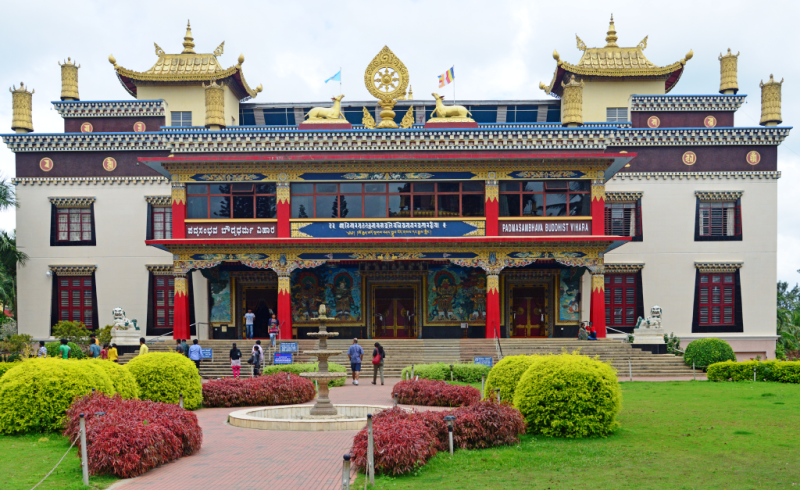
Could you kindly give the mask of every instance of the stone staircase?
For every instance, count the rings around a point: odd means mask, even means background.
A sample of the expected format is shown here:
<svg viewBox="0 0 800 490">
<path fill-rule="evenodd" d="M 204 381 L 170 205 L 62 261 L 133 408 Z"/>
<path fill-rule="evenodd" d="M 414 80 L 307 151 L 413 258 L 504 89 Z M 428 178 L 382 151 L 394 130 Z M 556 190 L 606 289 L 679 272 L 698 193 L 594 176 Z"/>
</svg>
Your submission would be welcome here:
<svg viewBox="0 0 800 490">
<path fill-rule="evenodd" d="M 580 341 L 569 339 L 502 339 L 500 342 L 503 356 L 526 354 L 543 354 L 579 351 L 581 354 L 597 358 L 612 365 L 622 378 L 629 376 L 629 362 L 633 376 L 688 376 L 692 374 L 691 368 L 684 365 L 682 358 L 669 354 L 656 355 L 636 348 L 618 340 Z M 384 367 L 385 377 L 399 377 L 403 368 L 412 364 L 443 362 L 447 364 L 474 362 L 474 357 L 492 357 L 495 363 L 499 360 L 495 341 L 487 339 L 380 339 L 387 355 Z M 228 355 L 232 340 L 207 340 L 200 343 L 203 348 L 211 348 L 213 359 L 204 361 L 201 366 L 201 375 L 205 378 L 219 378 L 232 376 Z M 333 362 L 345 366 L 349 370 L 349 362 L 345 354 L 353 341 L 348 339 L 328 340 L 328 349 L 341 350 L 342 354 L 329 358 Z M 309 362 L 316 360 L 302 352 L 316 348 L 316 340 L 310 339 L 297 340 L 299 353 L 294 355 L 294 363 Z M 365 377 L 372 374 L 371 355 L 375 340 L 363 339 L 360 343 L 364 349 L 363 370 Z M 251 366 L 246 364 L 253 342 L 238 340 L 238 345 L 243 354 L 241 375 L 248 378 L 251 374 Z M 163 352 L 173 350 L 175 345 L 170 342 L 159 342 L 149 346 L 151 352 Z M 266 364 L 272 364 L 273 352 L 269 347 L 269 341 L 262 340 Z M 123 354 L 119 361 L 124 364 L 133 358 L 135 354 Z"/>
</svg>

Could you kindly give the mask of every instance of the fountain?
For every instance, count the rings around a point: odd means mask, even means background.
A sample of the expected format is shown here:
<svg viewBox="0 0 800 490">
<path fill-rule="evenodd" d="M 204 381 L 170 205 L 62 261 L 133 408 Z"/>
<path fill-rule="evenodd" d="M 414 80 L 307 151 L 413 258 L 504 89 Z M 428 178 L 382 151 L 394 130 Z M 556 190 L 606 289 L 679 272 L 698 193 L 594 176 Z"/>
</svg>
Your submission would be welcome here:
<svg viewBox="0 0 800 490">
<path fill-rule="evenodd" d="M 312 356 L 318 358 L 318 372 L 312 372 L 299 374 L 303 377 L 315 380 L 318 384 L 318 395 L 316 403 L 310 412 L 310 417 L 337 417 L 337 411 L 329 398 L 329 390 L 328 383 L 334 380 L 347 376 L 346 373 L 330 373 L 328 370 L 328 358 L 340 354 L 342 351 L 327 350 L 327 338 L 339 336 L 339 332 L 328 332 L 327 327 L 325 323 L 328 318 L 325 304 L 321 304 L 319 308 L 319 314 L 316 319 L 319 323 L 317 332 L 307 333 L 311 337 L 317 337 L 319 342 L 317 350 L 305 351 L 303 352 Z"/>
</svg>

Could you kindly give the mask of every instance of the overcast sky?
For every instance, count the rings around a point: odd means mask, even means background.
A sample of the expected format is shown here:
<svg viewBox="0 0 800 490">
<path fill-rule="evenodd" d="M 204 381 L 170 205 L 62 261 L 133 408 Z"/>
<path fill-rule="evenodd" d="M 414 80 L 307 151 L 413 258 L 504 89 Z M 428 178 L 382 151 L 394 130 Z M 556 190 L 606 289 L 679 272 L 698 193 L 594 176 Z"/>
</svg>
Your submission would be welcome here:
<svg viewBox="0 0 800 490">
<path fill-rule="evenodd" d="M 716 94 L 719 87 L 719 54 L 728 50 L 739 51 L 739 94 L 749 94 L 748 101 L 737 113 L 736 126 L 757 126 L 760 116 L 760 80 L 786 78 L 783 90 L 783 125 L 792 126 L 798 113 L 800 66 L 791 54 L 800 40 L 797 24 L 800 2 L 784 1 L 761 2 L 724 0 L 654 2 L 604 0 L 556 2 L 499 0 L 362 1 L 156 2 L 142 0 L 135 2 L 34 1 L 5 3 L 0 21 L 0 36 L 7 48 L 0 77 L 0 88 L 21 82 L 35 89 L 33 117 L 35 132 L 63 132 L 63 121 L 49 104 L 60 96 L 60 69 L 57 62 L 69 56 L 80 63 L 79 88 L 82 100 L 129 100 L 107 59 L 112 52 L 122 67 L 144 72 L 156 62 L 154 41 L 168 53 L 180 53 L 187 19 L 191 19 L 196 53 L 210 53 L 225 40 L 225 54 L 219 59 L 224 67 L 234 65 L 239 54 L 245 54 L 244 73 L 251 88 L 263 83 L 264 90 L 255 101 L 320 101 L 339 92 L 338 84 L 323 82 L 343 67 L 342 85 L 346 100 L 371 100 L 362 80 L 365 67 L 385 44 L 408 66 L 415 99 L 427 98 L 438 89 L 437 76 L 455 64 L 457 99 L 546 99 L 537 84 L 550 81 L 556 64 L 551 55 L 555 48 L 564 60 L 576 63 L 582 53 L 576 49 L 576 33 L 589 47 L 604 46 L 609 17 L 613 12 L 620 46 L 634 46 L 649 35 L 645 56 L 660 67 L 678 61 L 692 48 L 695 52 L 673 94 Z M 779 147 L 779 229 L 778 278 L 792 283 L 799 282 L 800 256 L 800 137 L 796 131 Z M 0 173 L 7 178 L 15 175 L 14 154 L 0 144 Z M 11 94 L 0 103 L 0 132 L 11 132 Z M 0 214 L 0 229 L 15 228 L 14 211 Z M 453 96 L 450 86 L 442 92 Z"/>
</svg>

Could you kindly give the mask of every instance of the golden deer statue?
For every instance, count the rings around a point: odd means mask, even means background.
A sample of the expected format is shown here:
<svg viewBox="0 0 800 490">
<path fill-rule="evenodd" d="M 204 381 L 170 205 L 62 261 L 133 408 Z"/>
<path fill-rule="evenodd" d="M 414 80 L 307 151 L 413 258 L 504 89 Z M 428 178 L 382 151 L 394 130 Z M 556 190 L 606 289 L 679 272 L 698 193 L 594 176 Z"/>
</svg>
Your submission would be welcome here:
<svg viewBox="0 0 800 490">
<path fill-rule="evenodd" d="M 345 95 L 340 95 L 332 98 L 334 104 L 332 108 L 316 107 L 312 108 L 306 115 L 309 121 L 326 121 L 344 119 L 345 118 L 340 108 L 341 101 Z"/>
<path fill-rule="evenodd" d="M 473 114 L 463 106 L 456 105 L 450 106 L 445 106 L 443 102 L 445 96 L 434 93 L 432 94 L 436 100 L 436 107 L 432 114 L 432 118 L 435 113 L 437 118 L 467 118 Z"/>
</svg>

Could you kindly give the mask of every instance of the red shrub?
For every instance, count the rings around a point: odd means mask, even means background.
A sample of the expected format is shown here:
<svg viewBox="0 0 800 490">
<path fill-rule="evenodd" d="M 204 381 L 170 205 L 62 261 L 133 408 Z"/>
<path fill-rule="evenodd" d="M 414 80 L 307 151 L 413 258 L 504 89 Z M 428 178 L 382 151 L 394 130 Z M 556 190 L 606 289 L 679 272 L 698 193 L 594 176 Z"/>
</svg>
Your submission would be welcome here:
<svg viewBox="0 0 800 490">
<path fill-rule="evenodd" d="M 208 407 L 218 407 L 283 405 L 303 403 L 313 400 L 316 394 L 314 383 L 295 374 L 277 373 L 268 376 L 234 379 L 233 378 L 214 380 L 203 385 L 203 406 Z"/>
<path fill-rule="evenodd" d="M 452 385 L 443 381 L 421 379 L 415 380 L 401 381 L 395 385 L 393 392 L 398 395 L 398 402 L 402 404 L 452 407 L 472 404 L 480 400 L 480 391 L 470 386 L 462 386 Z"/>
<path fill-rule="evenodd" d="M 505 404 L 499 404 L 494 401 L 482 401 L 474 404 L 456 409 L 451 413 L 457 417 L 454 424 L 454 446 L 465 449 L 475 449 L 514 444 L 519 443 L 519 435 L 525 433 L 524 419 L 519 410 Z"/>
<path fill-rule="evenodd" d="M 90 462 L 89 469 L 91 474 L 109 473 L 124 478 L 140 475 L 160 465 L 197 452 L 202 444 L 202 430 L 199 426 L 196 415 L 173 404 L 138 400 L 123 400 L 117 395 L 108 398 L 100 392 L 77 399 L 66 412 L 64 435 L 73 440 L 79 435 L 79 413 L 85 413 L 87 432 L 87 450 Z"/>
<path fill-rule="evenodd" d="M 406 473 L 426 463 L 436 452 L 436 441 L 427 426 L 421 421 L 410 418 L 394 417 L 383 417 L 384 423 L 373 425 L 375 452 L 375 468 L 377 472 L 396 475 Z M 367 461 L 367 430 L 363 429 L 355 436 L 351 454 L 354 465 L 358 468 L 365 469 Z"/>
</svg>

